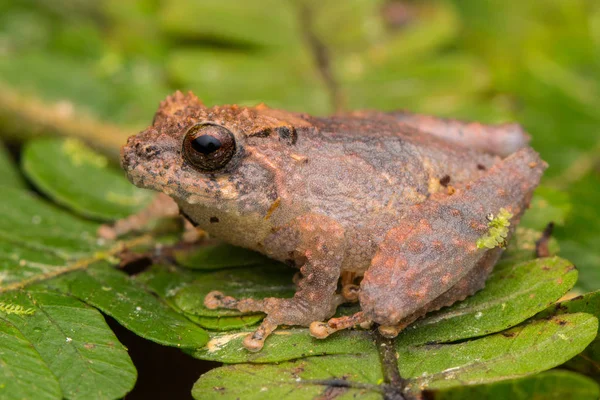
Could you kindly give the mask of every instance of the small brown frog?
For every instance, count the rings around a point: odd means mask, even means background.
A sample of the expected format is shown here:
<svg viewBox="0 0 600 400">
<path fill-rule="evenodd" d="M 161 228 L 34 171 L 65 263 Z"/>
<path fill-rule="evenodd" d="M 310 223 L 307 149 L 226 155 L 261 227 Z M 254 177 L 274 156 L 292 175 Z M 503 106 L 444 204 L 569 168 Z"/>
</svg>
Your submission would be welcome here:
<svg viewBox="0 0 600 400">
<path fill-rule="evenodd" d="M 205 298 L 205 306 L 268 314 L 258 329 L 244 340 L 245 348 L 257 352 L 277 325 L 309 325 L 312 336 L 323 338 L 338 330 L 374 322 L 385 336 L 395 337 L 403 328 L 428 312 L 454 303 L 480 290 L 502 252 L 503 245 L 524 212 L 547 164 L 527 145 L 528 137 L 517 124 L 487 125 L 455 121 L 402 112 L 360 111 L 323 118 L 273 109 L 260 105 L 256 107 L 224 106 L 206 107 L 193 95 L 178 92 L 161 103 L 151 127 L 129 139 L 122 151 L 122 165 L 133 184 L 165 193 L 177 202 L 181 213 L 195 225 L 226 242 L 254 250 L 300 268 L 301 275 L 294 298 L 236 299 L 214 291 Z M 339 303 L 359 300 L 361 311 L 353 316 L 331 319 Z"/>
</svg>

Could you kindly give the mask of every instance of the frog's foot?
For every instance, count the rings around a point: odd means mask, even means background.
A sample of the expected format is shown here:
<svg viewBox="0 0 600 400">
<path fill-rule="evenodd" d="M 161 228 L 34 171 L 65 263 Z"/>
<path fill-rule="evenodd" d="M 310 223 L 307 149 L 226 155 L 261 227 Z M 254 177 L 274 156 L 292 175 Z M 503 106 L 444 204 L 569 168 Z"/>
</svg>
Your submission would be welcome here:
<svg viewBox="0 0 600 400">
<path fill-rule="evenodd" d="M 371 325 L 371 321 L 367 318 L 363 312 L 358 312 L 351 316 L 346 316 L 338 318 L 334 318 L 330 319 L 326 322 L 312 322 L 309 329 L 312 336 L 318 339 L 323 339 L 336 332 L 342 330 L 352 328 L 358 325 L 365 328 Z"/>
<path fill-rule="evenodd" d="M 341 294 L 347 302 L 357 302 L 359 293 L 359 286 L 355 282 L 358 276 L 357 273 L 349 271 L 343 271 L 340 279 L 342 287 L 341 290 Z"/>
<path fill-rule="evenodd" d="M 262 312 L 268 314 L 256 331 L 245 338 L 243 344 L 249 351 L 258 351 L 263 347 L 265 339 L 280 325 L 296 325 L 307 326 L 314 324 L 315 320 L 327 318 L 335 313 L 336 308 L 346 300 L 340 295 L 331 295 L 314 302 L 308 302 L 298 296 L 292 299 L 268 298 L 262 300 L 250 299 L 242 299 L 238 300 L 230 296 L 225 296 L 222 292 L 214 291 L 205 296 L 204 305 L 210 309 L 225 308 L 238 310 L 245 313 L 256 312 Z"/>
<path fill-rule="evenodd" d="M 342 287 L 341 292 L 342 297 L 347 301 L 345 302 L 358 302 L 359 292 L 360 289 L 358 285 L 352 284 L 347 284 Z"/>
</svg>

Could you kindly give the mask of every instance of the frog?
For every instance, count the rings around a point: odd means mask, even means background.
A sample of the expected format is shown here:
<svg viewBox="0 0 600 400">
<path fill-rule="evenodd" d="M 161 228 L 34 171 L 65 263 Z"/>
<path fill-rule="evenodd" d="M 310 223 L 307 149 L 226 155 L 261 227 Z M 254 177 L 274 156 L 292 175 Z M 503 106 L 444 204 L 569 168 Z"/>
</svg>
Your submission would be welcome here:
<svg viewBox="0 0 600 400">
<path fill-rule="evenodd" d="M 244 338 L 243 346 L 250 351 L 261 351 L 267 338 L 280 326 L 305 326 L 313 337 L 323 339 L 343 329 L 374 326 L 383 336 L 392 338 L 425 314 L 461 301 L 482 289 L 528 205 L 547 165 L 529 145 L 529 134 L 517 123 L 487 124 L 442 118 L 405 111 L 360 110 L 344 112 L 325 117 L 277 109 L 261 104 L 252 107 L 233 105 L 205 106 L 193 93 L 176 92 L 161 102 L 150 127 L 129 138 L 121 153 L 121 164 L 132 184 L 161 193 L 162 198 L 177 204 L 164 209 L 177 210 L 195 227 L 224 242 L 250 249 L 298 269 L 295 294 L 289 298 L 235 298 L 218 291 L 209 292 L 203 304 L 210 309 L 233 309 L 245 313 L 265 313 L 262 323 Z M 338 305 L 356 302 L 359 307 L 354 314 L 334 318 Z M 503 229 L 489 228 L 501 215 Z"/>
</svg>

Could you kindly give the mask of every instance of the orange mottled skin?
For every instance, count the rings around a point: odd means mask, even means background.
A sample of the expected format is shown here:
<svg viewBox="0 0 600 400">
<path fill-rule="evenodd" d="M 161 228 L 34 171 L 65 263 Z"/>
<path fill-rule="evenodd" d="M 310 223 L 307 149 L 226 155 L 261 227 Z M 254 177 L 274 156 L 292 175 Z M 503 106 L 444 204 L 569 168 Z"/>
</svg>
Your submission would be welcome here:
<svg viewBox="0 0 600 400">
<path fill-rule="evenodd" d="M 214 291 L 204 301 L 210 308 L 223 307 L 268 314 L 259 329 L 244 340 L 248 350 L 260 350 L 266 337 L 279 325 L 311 325 L 311 333 L 318 338 L 357 324 L 379 323 L 381 332 L 390 337 L 427 312 L 459 301 L 481 289 L 503 249 L 478 249 L 476 240 L 487 232 L 487 217 L 503 208 L 512 213 L 511 229 L 517 224 L 547 164 L 527 145 L 528 137 L 517 124 L 482 125 L 401 112 L 360 111 L 323 118 L 271 109 L 263 105 L 255 107 L 224 106 L 206 107 L 193 95 L 177 93 L 163 101 L 150 127 L 130 139 L 122 152 L 122 164 L 133 184 L 162 192 L 171 197 L 190 221 L 221 240 L 255 250 L 300 268 L 301 276 L 295 296 L 290 299 L 270 298 L 262 300 L 235 299 Z M 194 139 L 186 135 L 194 127 L 201 133 L 204 126 L 235 143 L 235 153 L 212 171 L 199 168 L 182 150 L 184 141 Z M 333 315 L 339 304 L 358 299 L 362 312 L 322 323 Z M 344 275 L 345 290 L 337 290 L 339 277 Z"/>
</svg>

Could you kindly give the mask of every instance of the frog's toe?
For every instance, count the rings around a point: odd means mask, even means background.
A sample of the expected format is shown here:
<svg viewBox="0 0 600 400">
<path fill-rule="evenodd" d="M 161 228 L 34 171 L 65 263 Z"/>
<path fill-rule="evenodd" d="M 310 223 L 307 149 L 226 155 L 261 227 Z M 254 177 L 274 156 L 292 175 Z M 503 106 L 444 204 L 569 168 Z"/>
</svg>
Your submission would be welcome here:
<svg viewBox="0 0 600 400">
<path fill-rule="evenodd" d="M 394 325 L 384 326 L 382 325 L 378 327 L 378 330 L 381 335 L 387 338 L 395 338 L 406 326 L 406 324 L 397 324 L 399 325 Z"/>
<path fill-rule="evenodd" d="M 263 347 L 266 339 L 278 326 L 271 318 L 267 317 L 263 321 L 259 327 L 256 331 L 246 336 L 243 341 L 243 345 L 247 350 L 252 352 L 256 352 L 260 351 Z"/>
<path fill-rule="evenodd" d="M 323 339 L 338 331 L 351 328 L 357 325 L 365 325 L 370 324 L 371 321 L 365 316 L 363 312 L 358 312 L 351 316 L 346 316 L 338 318 L 332 318 L 325 322 L 312 322 L 309 328 L 310 335 L 318 339 Z"/>
<path fill-rule="evenodd" d="M 225 296 L 222 292 L 218 291 L 210 291 L 206 296 L 204 300 L 204 306 L 207 308 L 212 310 L 220 308 L 233 309 L 237 309 L 238 304 L 238 300 L 230 296 Z"/>
<path fill-rule="evenodd" d="M 347 284 L 342 287 L 341 294 L 346 302 L 356 302 L 358 301 L 360 288 L 358 285 L 352 284 Z"/>
</svg>

